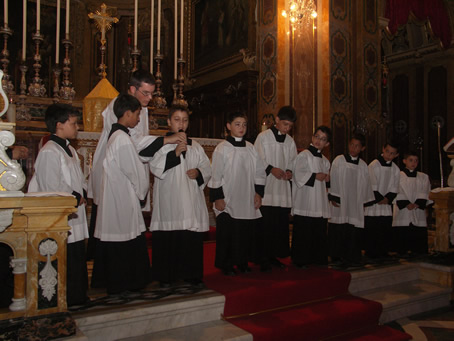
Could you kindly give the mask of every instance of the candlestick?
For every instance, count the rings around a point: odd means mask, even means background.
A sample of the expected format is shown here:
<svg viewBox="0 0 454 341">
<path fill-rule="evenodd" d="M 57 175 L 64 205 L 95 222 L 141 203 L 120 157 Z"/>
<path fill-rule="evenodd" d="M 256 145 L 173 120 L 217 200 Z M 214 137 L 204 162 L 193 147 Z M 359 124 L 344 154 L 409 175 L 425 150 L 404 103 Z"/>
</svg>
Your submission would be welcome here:
<svg viewBox="0 0 454 341">
<path fill-rule="evenodd" d="M 69 29 L 70 11 L 70 0 L 66 0 L 66 17 L 65 34 L 65 39 L 69 39 Z"/>
<path fill-rule="evenodd" d="M 61 8 L 60 0 L 57 0 L 57 7 L 56 26 L 56 46 L 55 63 L 58 64 L 59 64 L 59 55 L 60 37 L 60 23 L 61 11 L 60 6 Z"/>
<path fill-rule="evenodd" d="M 134 49 L 137 49 L 137 44 L 138 26 L 138 0 L 135 0 L 134 6 Z"/>
<path fill-rule="evenodd" d="M 27 0 L 23 0 L 23 22 L 22 49 L 22 60 L 25 61 L 26 59 L 26 34 L 27 29 L 26 31 L 27 24 L 26 26 L 27 16 Z"/>
<path fill-rule="evenodd" d="M 158 13 L 157 30 L 157 54 L 160 54 L 160 50 L 161 28 L 161 0 L 158 0 Z"/>
<path fill-rule="evenodd" d="M 181 15 L 180 16 L 180 58 L 183 58 L 183 39 L 184 35 L 183 31 L 184 23 L 184 0 L 181 0 L 181 6 L 180 11 Z"/>
<path fill-rule="evenodd" d="M 177 77 L 177 58 L 178 50 L 177 52 L 178 29 L 178 12 L 177 10 L 178 0 L 175 0 L 175 5 L 174 14 L 175 12 L 174 19 L 174 78 L 176 81 Z"/>
<path fill-rule="evenodd" d="M 4 26 L 5 28 L 8 27 L 8 0 L 4 0 Z"/>
<path fill-rule="evenodd" d="M 40 30 L 40 0 L 37 0 L 36 5 L 37 10 L 36 27 L 36 31 L 39 32 Z"/>
<path fill-rule="evenodd" d="M 151 0 L 151 14 L 150 35 L 150 73 L 153 74 L 153 68 L 154 44 L 154 0 Z"/>
</svg>

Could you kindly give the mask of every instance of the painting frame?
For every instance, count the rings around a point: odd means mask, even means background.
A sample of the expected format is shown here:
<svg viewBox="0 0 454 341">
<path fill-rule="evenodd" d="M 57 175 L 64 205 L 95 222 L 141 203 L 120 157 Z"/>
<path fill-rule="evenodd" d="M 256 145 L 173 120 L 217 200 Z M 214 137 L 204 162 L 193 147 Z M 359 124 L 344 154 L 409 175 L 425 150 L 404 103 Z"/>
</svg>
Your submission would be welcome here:
<svg viewBox="0 0 454 341">
<path fill-rule="evenodd" d="M 252 0 L 190 0 L 189 6 L 188 35 L 187 43 L 188 55 L 192 58 L 188 58 L 189 73 L 190 77 L 199 76 L 238 62 L 242 61 L 242 55 L 239 51 L 242 49 L 255 51 L 255 9 L 256 3 Z"/>
</svg>

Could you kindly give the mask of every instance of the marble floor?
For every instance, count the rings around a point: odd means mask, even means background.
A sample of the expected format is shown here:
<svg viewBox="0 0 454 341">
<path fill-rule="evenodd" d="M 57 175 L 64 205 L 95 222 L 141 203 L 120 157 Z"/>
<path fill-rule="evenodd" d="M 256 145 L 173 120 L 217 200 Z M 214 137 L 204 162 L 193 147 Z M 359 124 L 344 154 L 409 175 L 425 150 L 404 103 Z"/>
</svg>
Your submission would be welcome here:
<svg viewBox="0 0 454 341">
<path fill-rule="evenodd" d="M 454 307 L 452 304 L 451 306 L 420 314 L 401 319 L 387 324 L 389 326 L 403 331 L 411 335 L 412 335 L 414 341 L 450 341 L 454 340 Z"/>
</svg>

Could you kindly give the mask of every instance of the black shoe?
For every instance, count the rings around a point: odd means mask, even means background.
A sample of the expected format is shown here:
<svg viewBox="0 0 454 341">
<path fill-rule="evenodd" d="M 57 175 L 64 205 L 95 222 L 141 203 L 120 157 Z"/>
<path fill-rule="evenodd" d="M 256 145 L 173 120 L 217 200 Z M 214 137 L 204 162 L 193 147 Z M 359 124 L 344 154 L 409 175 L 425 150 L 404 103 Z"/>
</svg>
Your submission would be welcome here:
<svg viewBox="0 0 454 341">
<path fill-rule="evenodd" d="M 222 271 L 225 276 L 236 276 L 236 272 L 234 268 L 232 267 L 227 267 L 223 269 L 222 270 Z"/>
<path fill-rule="evenodd" d="M 294 263 L 294 266 L 300 269 L 307 269 L 308 267 L 307 265 L 300 263 Z"/>
<path fill-rule="evenodd" d="M 250 267 L 247 266 L 249 265 L 239 265 L 241 266 L 237 266 L 239 272 L 244 273 L 251 273 L 252 271 Z"/>
<path fill-rule="evenodd" d="M 279 268 L 283 268 L 282 269 L 286 267 L 285 264 L 284 264 L 277 259 L 275 258 L 274 258 L 270 260 L 271 265 Z"/>
<path fill-rule="evenodd" d="M 270 264 L 268 263 L 262 263 L 260 266 L 260 271 L 263 272 L 271 272 L 272 270 L 272 268 Z"/>
<path fill-rule="evenodd" d="M 188 279 L 184 281 L 194 287 L 200 288 L 204 288 L 205 286 L 204 282 L 200 279 Z"/>
<path fill-rule="evenodd" d="M 171 287 L 171 283 L 170 282 L 162 281 L 160 283 L 160 288 L 169 288 Z"/>
</svg>

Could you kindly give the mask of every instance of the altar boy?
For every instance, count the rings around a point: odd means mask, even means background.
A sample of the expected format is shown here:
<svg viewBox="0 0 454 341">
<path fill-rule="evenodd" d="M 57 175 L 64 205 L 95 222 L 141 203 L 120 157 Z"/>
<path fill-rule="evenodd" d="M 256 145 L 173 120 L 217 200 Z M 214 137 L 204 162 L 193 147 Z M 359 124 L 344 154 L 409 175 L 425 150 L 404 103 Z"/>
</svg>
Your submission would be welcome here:
<svg viewBox="0 0 454 341">
<path fill-rule="evenodd" d="M 71 193 L 77 200 L 77 212 L 68 216 L 68 223 L 70 229 L 67 241 L 67 306 L 82 304 L 88 299 L 86 293 L 88 286 L 88 278 L 85 257 L 85 240 L 88 236 L 88 232 L 85 209 L 86 201 L 86 182 L 80 165 L 80 161 L 76 151 L 69 143 L 69 139 L 75 139 L 78 131 L 77 117 L 78 113 L 72 106 L 64 104 L 52 104 L 45 112 L 45 122 L 48 130 L 51 134 L 49 140 L 40 151 L 34 165 L 35 171 L 28 188 L 28 192 L 64 192 Z"/>
<path fill-rule="evenodd" d="M 149 280 L 149 258 L 144 234 L 145 225 L 141 209 L 140 200 L 144 200 L 149 188 L 148 177 L 129 134 L 129 128 L 135 127 L 140 119 L 140 102 L 134 97 L 128 94 L 122 94 L 117 97 L 114 106 L 114 112 L 119 121 L 112 125 L 107 144 L 105 158 L 103 162 L 103 173 L 100 200 L 96 224 L 95 237 L 100 240 L 96 249 L 92 283 L 92 287 L 107 287 L 107 294 L 119 294 L 126 291 L 136 291 L 145 287 Z"/>
<path fill-rule="evenodd" d="M 430 188 L 430 183 L 428 175 L 416 170 L 419 162 L 418 153 L 410 151 L 404 154 L 403 162 L 405 167 L 400 173 L 400 182 L 399 189 L 394 206 L 393 219 L 393 225 L 394 235 L 397 236 L 396 245 L 398 253 L 404 254 L 409 251 L 413 254 L 426 254 L 428 251 L 428 236 L 427 229 L 426 206 L 432 202 L 429 198 Z"/>
<path fill-rule="evenodd" d="M 247 128 L 247 121 L 245 115 L 239 112 L 234 112 L 229 115 L 226 126 L 231 134 L 215 148 L 212 159 L 212 177 L 208 184 L 210 191 L 210 200 L 214 202 L 214 211 L 216 215 L 216 251 L 215 266 L 221 269 L 226 276 L 234 276 L 237 270 L 243 273 L 252 271 L 248 266 L 248 259 L 252 242 L 251 238 L 254 225 L 261 216 L 260 208 L 263 195 L 266 175 L 264 165 L 252 144 L 244 140 Z"/>
<path fill-rule="evenodd" d="M 177 144 L 167 144 L 158 151 L 150 163 L 150 169 L 154 176 L 153 209 L 150 229 L 152 233 L 152 269 L 153 279 L 159 281 L 162 287 L 166 287 L 178 280 L 183 280 L 193 285 L 202 286 L 203 270 L 203 232 L 209 231 L 209 221 L 207 207 L 203 190 L 211 176 L 211 169 L 210 162 L 203 148 L 197 141 L 187 138 L 184 142 Z M 187 131 L 189 123 L 189 117 L 188 110 L 183 107 L 174 106 L 170 108 L 168 122 L 170 129 L 168 136 Z"/>
</svg>

